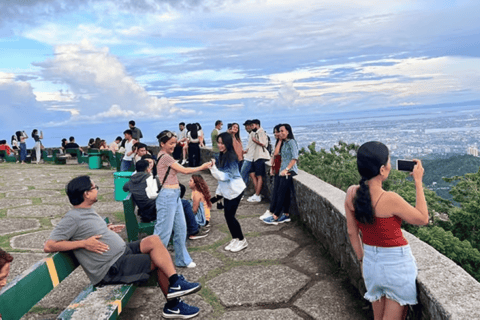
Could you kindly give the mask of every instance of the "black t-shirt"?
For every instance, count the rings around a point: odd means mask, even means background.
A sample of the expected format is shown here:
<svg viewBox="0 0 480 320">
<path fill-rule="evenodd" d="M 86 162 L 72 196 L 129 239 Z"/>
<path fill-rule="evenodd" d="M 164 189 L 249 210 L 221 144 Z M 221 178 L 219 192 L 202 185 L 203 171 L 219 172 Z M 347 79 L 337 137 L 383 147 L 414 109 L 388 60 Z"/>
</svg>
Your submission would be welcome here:
<svg viewBox="0 0 480 320">
<path fill-rule="evenodd" d="M 65 149 L 79 149 L 79 145 L 76 143 L 75 143 L 70 142 L 65 145 Z M 69 153 L 73 156 L 77 156 L 77 155 L 76 151 L 75 153 Z"/>
</svg>

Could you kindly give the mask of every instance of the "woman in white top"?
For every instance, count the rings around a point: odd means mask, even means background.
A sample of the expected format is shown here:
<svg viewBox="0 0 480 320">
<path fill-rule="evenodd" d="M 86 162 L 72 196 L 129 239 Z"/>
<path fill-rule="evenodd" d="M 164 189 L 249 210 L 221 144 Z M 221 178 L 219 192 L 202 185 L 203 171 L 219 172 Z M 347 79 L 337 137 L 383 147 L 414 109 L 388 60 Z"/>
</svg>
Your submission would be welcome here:
<svg viewBox="0 0 480 320">
<path fill-rule="evenodd" d="M 217 163 L 218 167 L 215 165 L 210 169 L 213 177 L 219 181 L 216 194 L 224 197 L 224 214 L 232 239 L 229 244 L 224 249 L 232 252 L 237 252 L 246 248 L 248 244 L 242 232 L 241 226 L 235 216 L 237 210 L 244 191 L 246 186 L 240 174 L 238 167 L 238 159 L 233 146 L 232 137 L 230 133 L 224 132 L 217 137 L 217 141 L 220 154 L 214 163 Z"/>
</svg>

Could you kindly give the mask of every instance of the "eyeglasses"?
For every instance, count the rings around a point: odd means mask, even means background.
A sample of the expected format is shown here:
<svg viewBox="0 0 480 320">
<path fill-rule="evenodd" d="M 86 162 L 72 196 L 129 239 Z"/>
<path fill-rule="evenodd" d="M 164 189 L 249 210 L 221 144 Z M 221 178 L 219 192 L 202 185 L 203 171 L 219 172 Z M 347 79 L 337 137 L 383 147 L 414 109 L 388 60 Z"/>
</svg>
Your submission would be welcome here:
<svg viewBox="0 0 480 320">
<path fill-rule="evenodd" d="M 89 188 L 89 191 L 94 190 L 94 189 L 99 190 L 99 186 L 95 185 L 97 186 L 93 186 L 90 190 Z"/>
</svg>

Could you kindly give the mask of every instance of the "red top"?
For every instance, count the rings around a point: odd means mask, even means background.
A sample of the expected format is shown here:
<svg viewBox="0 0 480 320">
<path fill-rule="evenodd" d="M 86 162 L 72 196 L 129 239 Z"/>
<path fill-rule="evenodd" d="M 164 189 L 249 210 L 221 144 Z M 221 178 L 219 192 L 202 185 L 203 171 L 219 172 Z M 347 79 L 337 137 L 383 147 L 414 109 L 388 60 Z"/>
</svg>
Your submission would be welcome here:
<svg viewBox="0 0 480 320">
<path fill-rule="evenodd" d="M 6 151 L 7 155 L 10 155 L 12 153 L 12 149 L 7 145 L 0 145 L 0 151 Z"/>
<path fill-rule="evenodd" d="M 280 171 L 281 163 L 281 155 L 279 154 L 277 155 L 274 156 L 273 166 L 272 164 L 273 173 L 274 175 L 278 175 Z"/>
<path fill-rule="evenodd" d="M 394 247 L 407 245 L 408 241 L 404 237 L 400 227 L 401 227 L 402 218 L 396 216 L 387 218 L 383 218 L 375 217 L 375 220 L 373 224 L 364 224 L 357 222 L 358 227 L 362 231 L 362 235 L 363 243 L 371 246 L 384 247 Z"/>
</svg>

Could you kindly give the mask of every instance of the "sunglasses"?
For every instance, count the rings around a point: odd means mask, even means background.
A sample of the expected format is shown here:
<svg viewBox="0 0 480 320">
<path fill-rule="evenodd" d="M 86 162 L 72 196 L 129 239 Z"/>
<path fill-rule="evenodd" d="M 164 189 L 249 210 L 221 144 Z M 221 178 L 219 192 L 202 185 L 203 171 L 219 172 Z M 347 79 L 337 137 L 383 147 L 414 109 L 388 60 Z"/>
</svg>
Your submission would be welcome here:
<svg viewBox="0 0 480 320">
<path fill-rule="evenodd" d="M 164 133 L 163 133 L 158 136 L 158 140 L 160 140 L 165 137 L 168 137 L 170 140 L 172 137 L 176 137 L 176 134 L 172 132 L 168 131 Z"/>
</svg>

